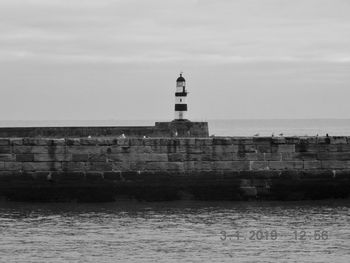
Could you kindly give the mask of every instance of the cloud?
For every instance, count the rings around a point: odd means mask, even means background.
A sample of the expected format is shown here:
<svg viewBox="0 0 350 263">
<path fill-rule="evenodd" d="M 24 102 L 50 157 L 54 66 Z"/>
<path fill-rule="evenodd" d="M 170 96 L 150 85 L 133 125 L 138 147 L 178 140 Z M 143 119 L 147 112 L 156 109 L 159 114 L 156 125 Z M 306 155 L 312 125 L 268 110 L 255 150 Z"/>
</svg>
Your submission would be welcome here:
<svg viewBox="0 0 350 263">
<path fill-rule="evenodd" d="M 57 61 L 68 59 L 69 61 L 96 62 L 136 63 L 152 61 L 157 62 L 170 62 L 174 60 L 199 61 L 225 63 L 234 63 L 256 61 L 296 61 L 307 60 L 314 61 L 347 62 L 350 55 L 350 37 L 347 33 L 350 25 L 350 18 L 344 15 L 350 8 L 346 1 L 317 1 L 313 0 L 301 1 L 270 0 L 232 1 L 166 1 L 155 0 L 149 1 L 114 1 L 110 0 L 96 1 L 49 1 L 37 0 L 21 1 L 3 0 L 0 5 L 1 28 L 0 45 L 2 50 L 0 59 L 39 59 Z M 341 54 L 338 53 L 341 45 Z"/>
</svg>

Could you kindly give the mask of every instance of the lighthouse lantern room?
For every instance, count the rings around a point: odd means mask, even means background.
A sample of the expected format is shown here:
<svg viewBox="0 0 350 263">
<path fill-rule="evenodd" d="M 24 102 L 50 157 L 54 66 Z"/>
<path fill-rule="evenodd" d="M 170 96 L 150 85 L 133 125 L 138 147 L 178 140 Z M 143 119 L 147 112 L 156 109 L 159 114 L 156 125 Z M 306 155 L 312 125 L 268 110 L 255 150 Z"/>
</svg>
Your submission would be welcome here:
<svg viewBox="0 0 350 263">
<path fill-rule="evenodd" d="M 187 106 L 186 99 L 187 97 L 186 82 L 183 76 L 182 77 L 182 73 L 179 74 L 181 75 L 177 78 L 176 83 L 175 103 L 175 120 L 186 120 L 187 110 Z"/>
</svg>

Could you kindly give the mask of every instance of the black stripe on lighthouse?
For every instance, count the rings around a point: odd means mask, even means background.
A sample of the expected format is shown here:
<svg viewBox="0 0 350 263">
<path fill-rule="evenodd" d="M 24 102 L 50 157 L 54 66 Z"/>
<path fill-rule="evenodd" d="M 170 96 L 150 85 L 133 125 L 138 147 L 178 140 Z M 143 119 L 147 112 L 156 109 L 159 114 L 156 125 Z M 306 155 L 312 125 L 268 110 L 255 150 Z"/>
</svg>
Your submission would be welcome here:
<svg viewBox="0 0 350 263">
<path fill-rule="evenodd" d="M 187 96 L 187 92 L 176 92 L 175 95 L 177 97 L 182 97 L 180 96 L 185 97 Z"/>
<path fill-rule="evenodd" d="M 187 111 L 187 104 L 175 104 L 175 111 Z"/>
</svg>

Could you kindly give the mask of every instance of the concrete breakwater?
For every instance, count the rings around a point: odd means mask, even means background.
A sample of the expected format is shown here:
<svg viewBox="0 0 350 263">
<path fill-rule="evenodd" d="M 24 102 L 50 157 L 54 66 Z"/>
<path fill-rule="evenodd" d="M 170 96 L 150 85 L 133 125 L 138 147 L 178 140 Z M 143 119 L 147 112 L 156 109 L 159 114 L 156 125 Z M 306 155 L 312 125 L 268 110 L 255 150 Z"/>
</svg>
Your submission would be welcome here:
<svg viewBox="0 0 350 263">
<path fill-rule="evenodd" d="M 26 138 L 0 138 L 0 196 L 7 200 L 66 201 L 72 200 L 85 201 L 110 201 L 122 198 L 130 198 L 146 200 L 164 200 L 187 199 L 212 200 L 242 200 L 253 199 L 276 200 L 293 200 L 349 197 L 350 189 L 350 137 L 248 137 L 164 138 L 128 138 L 106 137 L 78 138 Z"/>
</svg>

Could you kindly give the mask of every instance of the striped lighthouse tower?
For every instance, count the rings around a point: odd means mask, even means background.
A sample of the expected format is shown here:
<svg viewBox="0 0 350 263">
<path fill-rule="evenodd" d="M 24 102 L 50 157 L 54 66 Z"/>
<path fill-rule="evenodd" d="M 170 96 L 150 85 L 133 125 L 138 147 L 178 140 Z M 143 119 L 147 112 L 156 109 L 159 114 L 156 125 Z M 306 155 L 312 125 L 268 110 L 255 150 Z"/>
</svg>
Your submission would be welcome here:
<svg viewBox="0 0 350 263">
<path fill-rule="evenodd" d="M 186 82 L 184 78 L 183 76 L 182 78 L 182 73 L 179 74 L 181 75 L 177 78 L 176 83 L 175 103 L 175 120 L 184 120 L 186 119 L 187 111 L 187 106 L 186 99 L 187 95 L 186 86 Z"/>
</svg>

